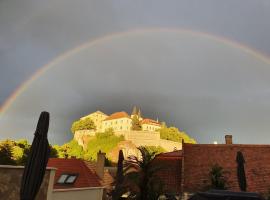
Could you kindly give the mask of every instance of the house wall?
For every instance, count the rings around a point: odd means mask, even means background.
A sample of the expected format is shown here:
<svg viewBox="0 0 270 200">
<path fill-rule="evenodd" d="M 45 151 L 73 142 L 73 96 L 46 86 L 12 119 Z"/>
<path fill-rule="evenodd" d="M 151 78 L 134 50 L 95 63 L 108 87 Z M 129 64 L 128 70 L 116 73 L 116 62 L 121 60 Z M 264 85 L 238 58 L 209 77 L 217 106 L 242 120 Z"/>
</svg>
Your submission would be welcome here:
<svg viewBox="0 0 270 200">
<path fill-rule="evenodd" d="M 102 124 L 103 120 L 105 120 L 108 116 L 98 111 L 95 112 L 90 114 L 79 119 L 83 120 L 87 118 L 90 118 L 94 123 L 96 127 L 96 131 L 98 132 L 102 131 Z"/>
<path fill-rule="evenodd" d="M 181 192 L 181 166 L 182 168 L 181 164 L 182 160 L 180 155 L 179 157 L 156 157 L 154 161 L 153 160 L 154 165 L 159 166 L 160 166 L 161 169 L 157 172 L 158 177 L 159 177 L 164 185 L 164 191 L 166 191 L 168 193 L 180 194 Z"/>
<path fill-rule="evenodd" d="M 102 124 L 102 130 L 105 131 L 107 129 L 111 128 L 115 131 L 127 131 L 131 130 L 132 124 L 132 120 L 130 118 L 124 117 L 125 118 L 120 118 L 108 120 L 103 121 Z"/>
<path fill-rule="evenodd" d="M 9 200 L 20 200 L 20 189 L 22 174 L 23 176 L 24 167 L 20 166 L 19 166 L 0 165 L 0 199 Z M 50 195 L 52 191 L 51 190 L 53 182 L 53 181 L 49 180 L 54 178 L 55 171 L 56 170 L 52 168 L 48 168 L 45 173 L 45 175 L 42 184 L 38 193 L 36 199 L 41 200 L 51 200 Z"/>
<path fill-rule="evenodd" d="M 142 130 L 145 131 L 155 131 L 161 128 L 159 125 L 149 124 L 142 124 Z"/>
<path fill-rule="evenodd" d="M 183 157 L 182 178 L 183 192 L 193 192 L 205 190 L 210 184 L 209 172 L 214 164 L 220 165 L 224 170 L 228 185 L 228 189 L 235 191 L 240 191 L 237 178 L 237 167 L 236 156 L 238 151 L 242 151 L 245 161 L 245 169 L 247 184 L 247 191 L 252 192 L 266 193 L 269 192 L 270 184 L 270 145 L 227 145 L 225 144 L 221 145 L 187 144 L 183 144 Z"/>
<path fill-rule="evenodd" d="M 103 190 L 103 188 L 81 188 L 79 189 L 58 189 L 53 191 L 52 200 L 102 200 Z"/>
</svg>

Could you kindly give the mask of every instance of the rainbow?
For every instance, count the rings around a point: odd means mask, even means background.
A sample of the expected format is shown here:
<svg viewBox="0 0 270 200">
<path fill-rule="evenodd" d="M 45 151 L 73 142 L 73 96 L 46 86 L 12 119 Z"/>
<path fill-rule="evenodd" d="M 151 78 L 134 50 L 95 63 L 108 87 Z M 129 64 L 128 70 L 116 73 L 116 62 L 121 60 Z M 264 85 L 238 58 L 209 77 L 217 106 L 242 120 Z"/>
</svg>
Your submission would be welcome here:
<svg viewBox="0 0 270 200">
<path fill-rule="evenodd" d="M 60 55 L 53 60 L 47 64 L 43 66 L 38 70 L 28 79 L 21 84 L 7 99 L 0 108 L 0 116 L 4 114 L 15 100 L 22 93 L 39 77 L 41 76 L 48 70 L 56 64 L 77 53 L 87 48 L 96 44 L 105 42 L 108 40 L 125 36 L 129 34 L 138 34 L 150 32 L 177 32 L 196 36 L 200 36 L 215 40 L 224 44 L 232 47 L 237 48 L 247 53 L 268 64 L 270 64 L 270 59 L 266 55 L 245 45 L 224 37 L 213 35 L 209 33 L 203 32 L 199 32 L 191 30 L 186 29 L 158 28 L 152 28 L 150 29 L 135 29 L 123 32 L 118 32 L 101 37 L 88 41 Z"/>
</svg>

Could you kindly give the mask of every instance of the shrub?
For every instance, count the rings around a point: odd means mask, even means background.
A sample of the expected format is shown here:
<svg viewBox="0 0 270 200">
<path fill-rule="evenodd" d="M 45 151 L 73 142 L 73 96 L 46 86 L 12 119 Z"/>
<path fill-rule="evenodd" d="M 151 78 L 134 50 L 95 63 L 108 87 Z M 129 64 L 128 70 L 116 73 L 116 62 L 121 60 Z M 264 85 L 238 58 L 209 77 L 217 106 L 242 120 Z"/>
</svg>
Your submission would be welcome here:
<svg viewBox="0 0 270 200">
<path fill-rule="evenodd" d="M 216 165 L 213 165 L 209 173 L 210 178 L 211 182 L 211 188 L 216 189 L 226 189 L 227 181 L 224 175 L 225 173 L 224 169 L 220 166 L 218 164 L 214 164 Z"/>
<path fill-rule="evenodd" d="M 85 118 L 87 119 L 80 120 L 73 122 L 71 129 L 71 132 L 74 134 L 76 131 L 81 130 L 91 130 L 96 129 L 96 127 L 94 123 L 90 118 Z"/>
<path fill-rule="evenodd" d="M 192 138 L 189 137 L 185 132 L 179 131 L 179 129 L 175 127 L 168 127 L 164 126 L 159 130 L 160 134 L 160 138 L 163 139 L 169 140 L 177 142 L 182 142 L 182 138 L 183 139 L 185 143 L 196 143 L 196 141 Z"/>
<path fill-rule="evenodd" d="M 95 137 L 91 140 L 89 141 L 87 149 L 84 156 L 84 159 L 89 160 L 96 160 L 97 153 L 100 149 L 101 151 L 107 154 L 115 147 L 116 147 L 119 142 L 124 140 L 124 137 L 122 136 L 119 137 L 114 135 L 111 129 L 103 133 L 97 133 Z"/>
</svg>

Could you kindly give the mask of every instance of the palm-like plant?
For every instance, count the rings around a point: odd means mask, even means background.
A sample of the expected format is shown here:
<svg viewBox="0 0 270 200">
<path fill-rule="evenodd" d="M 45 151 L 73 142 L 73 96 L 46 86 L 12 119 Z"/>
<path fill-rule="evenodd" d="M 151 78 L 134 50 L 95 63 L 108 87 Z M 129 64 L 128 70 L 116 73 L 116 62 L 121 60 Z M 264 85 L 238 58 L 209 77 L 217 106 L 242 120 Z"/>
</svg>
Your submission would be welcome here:
<svg viewBox="0 0 270 200">
<path fill-rule="evenodd" d="M 144 200 L 156 200 L 162 193 L 163 185 L 161 179 L 157 176 L 157 172 L 161 169 L 161 166 L 153 162 L 155 156 L 155 152 L 150 153 L 145 147 L 139 147 L 138 149 L 141 154 L 140 158 L 133 156 L 129 157 L 127 161 L 125 161 L 125 170 L 124 168 L 125 176 L 125 185 L 127 186 L 129 194 L 129 199 Z"/>
</svg>

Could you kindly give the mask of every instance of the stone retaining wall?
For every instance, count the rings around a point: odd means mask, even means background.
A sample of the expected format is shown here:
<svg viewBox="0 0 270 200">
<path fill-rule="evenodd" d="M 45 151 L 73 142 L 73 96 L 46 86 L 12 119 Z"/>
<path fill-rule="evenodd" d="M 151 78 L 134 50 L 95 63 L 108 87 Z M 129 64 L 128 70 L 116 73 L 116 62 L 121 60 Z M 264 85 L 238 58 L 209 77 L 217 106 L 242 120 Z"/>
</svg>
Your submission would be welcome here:
<svg viewBox="0 0 270 200">
<path fill-rule="evenodd" d="M 119 136 L 123 135 L 125 139 L 125 140 L 130 141 L 136 146 L 160 146 L 166 150 L 167 151 L 181 150 L 182 148 L 182 143 L 161 139 L 160 138 L 160 134 L 159 132 L 147 131 L 117 131 L 116 130 L 115 135 Z M 95 132 L 87 130 L 83 130 L 81 131 L 76 131 L 74 135 L 74 139 L 78 142 L 78 144 L 84 147 L 85 148 L 88 142 L 87 138 L 95 135 Z"/>
<path fill-rule="evenodd" d="M 20 190 L 21 180 L 24 169 L 24 167 L 20 166 L 19 166 L 0 165 L 0 199 L 7 200 L 20 200 Z M 37 195 L 36 199 L 41 200 L 51 200 L 52 198 L 53 181 L 54 179 L 55 169 L 53 168 L 48 168 L 45 173 L 45 175 L 39 191 Z"/>
</svg>

